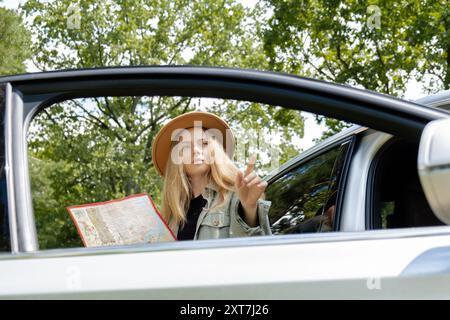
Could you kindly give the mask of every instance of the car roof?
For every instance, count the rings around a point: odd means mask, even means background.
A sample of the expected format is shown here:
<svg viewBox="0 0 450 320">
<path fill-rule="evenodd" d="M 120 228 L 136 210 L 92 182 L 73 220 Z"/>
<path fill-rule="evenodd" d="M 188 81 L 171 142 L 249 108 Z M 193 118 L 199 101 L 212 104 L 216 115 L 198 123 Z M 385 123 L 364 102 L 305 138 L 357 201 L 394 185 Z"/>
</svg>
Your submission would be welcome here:
<svg viewBox="0 0 450 320">
<path fill-rule="evenodd" d="M 346 90 L 350 89 L 352 94 L 362 93 L 363 94 L 370 94 L 381 97 L 386 97 L 396 100 L 404 101 L 397 97 L 389 95 L 368 89 L 355 87 L 347 84 L 333 82 L 311 78 L 289 73 L 267 70 L 213 66 L 187 65 L 145 65 L 143 66 L 119 66 L 91 68 L 67 69 L 38 72 L 18 74 L 14 75 L 0 76 L 0 84 L 9 82 L 18 84 L 23 83 L 45 81 L 61 81 L 101 77 L 141 75 L 146 75 L 158 73 L 165 74 L 177 71 L 188 73 L 203 75 L 209 73 L 219 73 L 224 76 L 231 75 L 239 75 L 243 77 L 255 76 L 260 77 L 270 77 L 280 79 L 301 79 L 316 83 L 334 87 L 338 90 Z"/>
<path fill-rule="evenodd" d="M 441 108 L 450 111 L 450 89 L 448 90 L 442 91 L 438 93 L 424 97 L 414 101 L 417 103 L 429 106 Z"/>
</svg>

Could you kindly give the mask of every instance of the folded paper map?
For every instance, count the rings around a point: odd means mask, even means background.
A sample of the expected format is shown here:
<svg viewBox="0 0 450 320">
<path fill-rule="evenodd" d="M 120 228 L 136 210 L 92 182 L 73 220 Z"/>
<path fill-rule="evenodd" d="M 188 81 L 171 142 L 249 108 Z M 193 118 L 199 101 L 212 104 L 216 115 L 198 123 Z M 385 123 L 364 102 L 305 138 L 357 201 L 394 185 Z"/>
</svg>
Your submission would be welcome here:
<svg viewBox="0 0 450 320">
<path fill-rule="evenodd" d="M 86 247 L 116 245 L 140 243 L 150 243 L 175 241 L 176 238 L 158 211 L 149 195 L 145 194 L 138 194 L 121 199 L 83 205 L 71 206 L 67 208 L 73 220 L 83 242 Z"/>
</svg>

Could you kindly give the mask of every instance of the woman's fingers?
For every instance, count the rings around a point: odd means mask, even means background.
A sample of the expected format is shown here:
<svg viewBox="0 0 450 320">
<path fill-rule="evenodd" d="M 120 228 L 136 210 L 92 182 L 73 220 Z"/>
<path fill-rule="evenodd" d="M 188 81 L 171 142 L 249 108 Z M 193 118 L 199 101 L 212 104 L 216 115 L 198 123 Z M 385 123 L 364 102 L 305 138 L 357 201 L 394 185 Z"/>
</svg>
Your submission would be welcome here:
<svg viewBox="0 0 450 320">
<path fill-rule="evenodd" d="M 264 189 L 266 188 L 268 184 L 267 181 L 263 181 L 261 182 L 256 186 Z"/>
<path fill-rule="evenodd" d="M 240 171 L 239 170 L 236 176 L 235 183 L 236 184 L 236 188 L 241 188 L 244 182 L 243 179 L 244 179 L 243 177 L 243 173 Z"/>
<path fill-rule="evenodd" d="M 256 173 L 254 172 L 252 172 L 244 178 L 244 182 L 247 183 L 251 181 L 256 177 L 257 177 Z"/>
<path fill-rule="evenodd" d="M 263 179 L 255 179 L 250 183 L 252 184 L 247 184 L 248 187 L 256 186 L 257 188 L 264 189 L 266 188 L 268 184 L 267 182 L 262 180 Z"/>
<path fill-rule="evenodd" d="M 257 176 L 252 179 L 252 180 L 245 184 L 247 187 L 251 187 L 256 186 L 257 188 L 264 189 L 267 187 L 268 183 L 260 178 L 261 177 Z"/>
<path fill-rule="evenodd" d="M 259 187 L 264 187 L 264 189 L 267 185 L 267 182 L 263 181 L 259 176 L 254 173 L 253 173 L 248 176 L 249 177 L 244 178 L 244 182 L 245 186 L 250 187 L 254 185 L 258 186 Z"/>
<path fill-rule="evenodd" d="M 260 183 L 261 181 L 261 179 L 260 178 L 256 176 L 257 177 L 255 177 L 250 181 L 246 183 L 247 188 L 248 187 L 251 187 L 256 185 Z"/>
<path fill-rule="evenodd" d="M 247 167 L 245 172 L 245 176 L 247 176 L 253 171 L 256 160 L 256 154 L 253 154 L 250 158 L 249 163 Z"/>
<path fill-rule="evenodd" d="M 256 159 L 256 154 L 255 154 L 251 156 L 249 163 L 244 173 L 240 171 L 238 173 L 236 177 L 236 181 L 235 183 L 237 188 L 239 189 L 245 186 L 245 187 L 250 188 L 255 186 L 260 189 L 263 190 L 267 187 L 267 182 L 263 181 L 254 171 L 253 172 Z"/>
</svg>

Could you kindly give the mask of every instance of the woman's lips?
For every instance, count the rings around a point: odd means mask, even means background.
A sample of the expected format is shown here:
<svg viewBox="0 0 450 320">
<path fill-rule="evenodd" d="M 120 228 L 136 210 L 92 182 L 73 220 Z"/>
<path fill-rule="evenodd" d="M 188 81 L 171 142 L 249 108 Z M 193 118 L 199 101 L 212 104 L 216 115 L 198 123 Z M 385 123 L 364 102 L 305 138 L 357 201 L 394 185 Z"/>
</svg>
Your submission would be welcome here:
<svg viewBox="0 0 450 320">
<path fill-rule="evenodd" d="M 194 158 L 194 162 L 192 163 L 197 164 L 202 164 L 204 162 L 204 158 L 202 157 L 196 157 L 198 158 Z"/>
</svg>

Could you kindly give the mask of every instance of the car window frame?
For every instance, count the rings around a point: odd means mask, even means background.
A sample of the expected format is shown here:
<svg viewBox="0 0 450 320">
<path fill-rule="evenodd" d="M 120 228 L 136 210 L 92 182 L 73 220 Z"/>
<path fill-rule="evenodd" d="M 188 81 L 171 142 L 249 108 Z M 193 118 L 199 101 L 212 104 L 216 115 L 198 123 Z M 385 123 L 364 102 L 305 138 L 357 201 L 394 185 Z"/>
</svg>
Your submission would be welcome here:
<svg viewBox="0 0 450 320">
<path fill-rule="evenodd" d="M 14 247 L 16 247 L 16 240 L 12 234 L 12 230 L 15 228 L 16 224 L 14 219 L 9 216 L 8 203 L 8 194 L 9 194 L 6 180 L 7 178 L 6 169 L 6 162 L 7 152 L 6 148 L 5 143 L 7 136 L 5 130 L 5 121 L 1 121 L 0 126 L 0 132 L 4 133 L 0 137 L 0 161 L 1 159 L 0 168 L 0 177 L 1 181 L 5 180 L 5 186 L 4 190 L 5 194 L 0 195 L 3 199 L 7 199 L 2 213 L 0 210 L 0 215 L 2 215 L 5 220 L 2 222 L 7 224 L 7 227 L 5 231 L 6 234 L 0 234 L 0 237 L 4 237 L 4 242 L 5 248 L 0 248 L 0 255 L 11 254 Z M 6 109 L 7 101 L 6 101 L 11 93 L 11 84 L 4 84 L 0 83 L 0 119 L 5 119 L 6 115 Z"/>
<path fill-rule="evenodd" d="M 341 215 L 343 206 L 342 206 L 344 199 L 345 188 L 351 161 L 357 139 L 358 132 L 366 130 L 363 127 L 347 136 L 335 139 L 332 135 L 331 140 L 322 142 L 311 148 L 318 149 L 322 144 L 326 144 L 324 146 L 313 153 L 309 153 L 303 157 L 299 157 L 297 161 L 291 163 L 282 170 L 276 173 L 272 173 L 271 177 L 267 180 L 268 184 L 268 187 L 289 173 L 301 166 L 325 154 L 331 150 L 341 147 L 346 144 L 350 144 L 345 152 L 345 153 L 337 187 L 338 191 L 336 201 L 335 221 L 333 224 L 333 228 L 332 232 L 339 232 L 340 230 Z M 317 234 L 322 232 L 315 232 L 311 234 Z M 337 161 L 338 157 L 334 160 Z M 308 153 L 308 150 L 304 151 Z M 334 166 L 332 172 L 334 172 Z"/>
<path fill-rule="evenodd" d="M 366 230 L 380 230 L 376 226 L 379 221 L 375 221 L 380 217 L 375 217 L 375 197 L 374 190 L 375 192 L 376 175 L 380 161 L 385 153 L 398 139 L 396 137 L 392 137 L 384 143 L 378 150 L 375 155 L 370 164 L 368 175 L 366 190 L 366 199 L 365 222 Z"/>
<path fill-rule="evenodd" d="M 345 197 L 347 183 L 352 159 L 358 143 L 359 141 L 359 134 L 354 134 L 350 139 L 346 141 L 341 144 L 350 143 L 348 148 L 344 160 L 343 166 L 341 170 L 341 175 L 339 178 L 337 199 L 336 200 L 335 222 L 333 226 L 333 231 L 337 232 L 341 231 L 341 226 L 343 206 L 344 201 Z"/>
<path fill-rule="evenodd" d="M 6 119 L 5 132 L 10 134 L 6 142 L 11 149 L 10 153 L 8 179 L 8 192 L 10 216 L 17 218 L 18 224 L 11 234 L 18 237 L 18 247 L 13 253 L 39 251 L 34 220 L 29 179 L 25 135 L 33 114 L 54 103 L 71 98 L 79 98 L 92 96 L 137 94 L 146 90 L 144 94 L 163 95 L 183 95 L 246 100 L 271 104 L 273 100 L 278 105 L 287 108 L 301 110 L 333 117 L 333 113 L 339 114 L 342 120 L 358 123 L 365 122 L 376 127 L 382 124 L 385 130 L 413 137 L 419 138 L 426 123 L 435 119 L 450 117 L 447 113 L 377 93 L 300 77 L 260 71 L 205 67 L 165 67 L 113 68 L 109 69 L 50 72 L 34 75 L 25 75 L 0 78 L 0 83 L 11 82 L 12 91 L 7 108 L 11 119 Z M 251 239 L 252 242 L 260 239 Z"/>
</svg>

